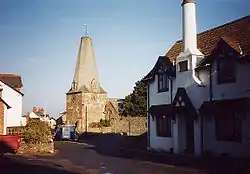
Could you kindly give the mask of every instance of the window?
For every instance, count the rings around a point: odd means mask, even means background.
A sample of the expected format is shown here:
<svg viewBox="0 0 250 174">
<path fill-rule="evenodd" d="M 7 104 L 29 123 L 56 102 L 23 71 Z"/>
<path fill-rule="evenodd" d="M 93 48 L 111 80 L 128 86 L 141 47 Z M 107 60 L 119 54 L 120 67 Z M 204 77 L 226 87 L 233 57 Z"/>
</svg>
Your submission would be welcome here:
<svg viewBox="0 0 250 174">
<path fill-rule="evenodd" d="M 159 73 L 158 76 L 158 92 L 164 92 L 169 90 L 168 83 L 168 77 L 166 73 Z"/>
<path fill-rule="evenodd" d="M 242 120 L 238 113 L 232 110 L 224 110 L 215 115 L 216 133 L 216 137 L 217 141 L 226 141 L 241 142 L 242 140 Z"/>
<path fill-rule="evenodd" d="M 178 70 L 179 72 L 188 71 L 188 60 L 183 61 L 178 63 L 179 66 L 178 67 L 179 69 Z"/>
<path fill-rule="evenodd" d="M 226 58 L 228 59 L 223 58 L 219 58 L 221 59 L 217 61 L 218 80 L 218 84 L 232 83 L 236 82 L 236 74 L 235 61 L 231 58 Z"/>
<path fill-rule="evenodd" d="M 156 120 L 157 136 L 160 137 L 171 137 L 171 118 L 164 116 L 156 116 Z"/>
</svg>

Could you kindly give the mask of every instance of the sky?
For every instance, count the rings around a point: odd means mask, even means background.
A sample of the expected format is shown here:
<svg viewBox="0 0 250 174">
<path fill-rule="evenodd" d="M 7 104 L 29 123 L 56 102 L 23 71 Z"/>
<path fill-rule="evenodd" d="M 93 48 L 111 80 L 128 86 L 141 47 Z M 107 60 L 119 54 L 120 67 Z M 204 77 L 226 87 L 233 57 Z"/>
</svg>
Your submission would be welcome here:
<svg viewBox="0 0 250 174">
<path fill-rule="evenodd" d="M 131 93 L 135 82 L 139 80 L 149 72 L 154 65 L 158 57 L 166 52 L 177 40 L 181 39 L 181 0 L 63 0 L 0 0 L 0 73 L 12 73 L 21 75 L 23 83 L 22 93 L 24 93 L 23 102 L 23 114 L 32 110 L 33 106 L 45 108 L 47 113 L 58 118 L 59 112 L 64 111 L 66 107 L 65 101 L 66 97 L 66 93 L 69 89 L 72 81 L 75 67 L 80 39 L 84 34 L 84 24 L 88 24 L 88 33 L 92 38 L 97 64 L 100 83 L 107 92 L 109 97 L 122 98 Z M 197 30 L 200 32 L 243 17 L 250 14 L 250 0 L 197 0 Z"/>
</svg>

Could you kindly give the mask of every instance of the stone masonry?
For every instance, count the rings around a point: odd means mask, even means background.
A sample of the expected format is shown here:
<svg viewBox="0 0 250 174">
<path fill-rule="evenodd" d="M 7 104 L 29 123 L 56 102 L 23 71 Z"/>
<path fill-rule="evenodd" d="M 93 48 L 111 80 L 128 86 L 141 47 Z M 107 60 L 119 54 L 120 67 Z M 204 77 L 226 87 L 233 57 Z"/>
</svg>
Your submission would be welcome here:
<svg viewBox="0 0 250 174">
<path fill-rule="evenodd" d="M 105 108 L 107 101 L 107 94 L 101 86 L 99 82 L 94 51 L 92 43 L 92 39 L 88 36 L 86 36 L 81 38 L 77 60 L 73 81 L 70 89 L 66 95 L 66 125 L 77 125 L 77 132 L 84 132 L 88 131 L 89 124 L 93 122 L 98 122 L 102 119 L 105 119 Z"/>
</svg>

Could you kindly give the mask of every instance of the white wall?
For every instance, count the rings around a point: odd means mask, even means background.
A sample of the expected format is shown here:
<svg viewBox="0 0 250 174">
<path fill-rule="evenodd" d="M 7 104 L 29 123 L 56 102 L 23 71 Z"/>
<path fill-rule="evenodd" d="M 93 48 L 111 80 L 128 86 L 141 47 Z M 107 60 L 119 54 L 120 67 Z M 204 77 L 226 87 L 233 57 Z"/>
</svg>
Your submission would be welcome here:
<svg viewBox="0 0 250 174">
<path fill-rule="evenodd" d="M 170 148 L 173 148 L 173 142 L 172 137 L 159 137 L 157 136 L 156 127 L 156 118 L 153 120 L 152 116 L 150 116 L 150 128 L 148 128 L 150 133 L 150 147 L 154 149 L 168 151 L 170 151 Z M 169 104 L 171 103 L 170 84 L 169 82 L 169 91 L 165 92 L 162 92 L 158 93 L 158 77 L 159 76 L 155 75 L 155 80 L 149 86 L 149 107 L 150 109 L 150 106 L 155 105 Z"/>
<path fill-rule="evenodd" d="M 40 118 L 41 121 L 41 118 L 32 111 L 29 115 L 29 118 Z"/>
<path fill-rule="evenodd" d="M 220 84 L 222 85 L 217 84 L 217 65 L 215 62 L 214 64 L 212 72 L 213 72 L 212 78 L 213 88 L 213 92 L 214 100 L 226 99 L 239 98 L 246 97 L 250 97 L 250 82 L 249 78 L 250 70 L 250 64 L 245 62 L 238 62 L 236 68 L 236 73 L 237 71 L 236 78 L 236 83 Z"/>
<path fill-rule="evenodd" d="M 163 92 L 158 92 L 158 77 L 159 76 L 155 75 L 155 79 L 154 82 L 151 83 L 149 89 L 150 101 L 149 101 L 150 106 L 149 107 L 152 105 L 156 105 L 169 104 L 171 103 L 170 84 L 170 80 L 168 84 L 169 84 L 169 91 Z"/>
<path fill-rule="evenodd" d="M 5 111 L 5 126 L 4 124 L 5 134 L 6 132 L 6 128 L 8 127 L 17 126 L 21 126 L 22 116 L 22 95 L 14 90 L 8 86 L 1 82 L 0 83 L 3 87 L 2 96 L 3 100 L 6 101 L 7 104 L 11 106 L 11 108 L 6 110 Z"/>
<path fill-rule="evenodd" d="M 152 116 L 150 116 L 150 117 L 150 147 L 157 150 L 170 151 L 170 148 L 173 148 L 173 141 L 172 137 L 159 137 L 157 136 L 156 127 L 156 117 L 153 122 Z"/>
</svg>

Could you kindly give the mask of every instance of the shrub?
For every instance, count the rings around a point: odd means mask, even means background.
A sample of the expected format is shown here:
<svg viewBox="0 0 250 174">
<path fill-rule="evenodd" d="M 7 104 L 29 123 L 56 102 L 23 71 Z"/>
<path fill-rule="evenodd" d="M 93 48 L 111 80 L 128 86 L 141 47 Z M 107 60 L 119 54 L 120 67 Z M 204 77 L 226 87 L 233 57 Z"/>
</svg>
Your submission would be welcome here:
<svg viewBox="0 0 250 174">
<path fill-rule="evenodd" d="M 27 125 L 26 125 L 22 134 L 22 139 L 23 137 L 24 142 L 33 144 L 48 143 L 50 141 L 51 135 L 51 130 L 49 126 L 46 123 L 39 120 L 30 120 Z"/>
<path fill-rule="evenodd" d="M 94 128 L 101 128 L 102 127 L 100 123 L 98 122 L 91 122 L 89 125 L 89 127 Z"/>
<path fill-rule="evenodd" d="M 100 123 L 102 127 L 110 127 L 110 122 L 111 121 L 107 120 L 100 119 Z"/>
</svg>

